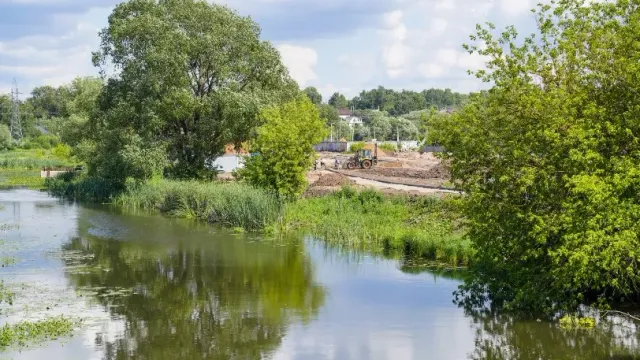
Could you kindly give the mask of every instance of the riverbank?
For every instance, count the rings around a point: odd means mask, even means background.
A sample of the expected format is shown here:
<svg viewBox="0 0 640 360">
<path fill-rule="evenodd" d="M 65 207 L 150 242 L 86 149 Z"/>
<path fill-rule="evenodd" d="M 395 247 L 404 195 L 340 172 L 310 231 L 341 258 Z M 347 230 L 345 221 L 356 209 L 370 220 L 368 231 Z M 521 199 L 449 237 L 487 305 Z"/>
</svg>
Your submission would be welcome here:
<svg viewBox="0 0 640 360">
<path fill-rule="evenodd" d="M 45 189 L 45 179 L 41 177 L 40 170 L 45 167 L 61 167 L 72 166 L 73 163 L 56 149 L 51 150 L 43 149 L 33 149 L 29 150 L 22 150 L 0 151 L 0 189 L 22 188 L 37 189 Z"/>
<path fill-rule="evenodd" d="M 81 200 L 109 202 L 124 208 L 157 211 L 168 216 L 190 218 L 206 221 L 213 224 L 252 231 L 263 231 L 275 234 L 300 232 L 313 235 L 335 246 L 395 257 L 407 257 L 439 262 L 448 266 L 463 266 L 468 264 L 473 250 L 465 239 L 453 198 L 420 197 L 405 195 L 386 195 L 373 190 L 358 191 L 348 186 L 335 193 L 318 197 L 302 198 L 290 203 L 280 203 L 274 195 L 243 183 L 231 183 L 158 180 L 130 187 L 117 195 L 105 196 L 111 190 L 107 185 L 100 187 L 97 180 L 89 178 L 66 179 L 61 177 L 47 181 L 47 189 L 52 195 Z"/>
</svg>

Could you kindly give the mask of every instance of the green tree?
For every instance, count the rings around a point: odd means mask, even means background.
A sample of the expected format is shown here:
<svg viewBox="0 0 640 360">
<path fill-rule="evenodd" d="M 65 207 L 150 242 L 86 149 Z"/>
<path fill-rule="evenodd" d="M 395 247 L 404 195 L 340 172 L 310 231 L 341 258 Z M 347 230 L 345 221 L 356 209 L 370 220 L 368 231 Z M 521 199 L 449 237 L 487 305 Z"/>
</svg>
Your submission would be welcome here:
<svg viewBox="0 0 640 360">
<path fill-rule="evenodd" d="M 257 129 L 257 136 L 251 147 L 253 152 L 258 153 L 246 161 L 246 165 L 241 174 L 251 182 L 256 185 L 274 190 L 282 199 L 289 199 L 299 195 L 303 192 L 307 184 L 305 175 L 313 163 L 314 150 L 313 145 L 323 140 L 327 133 L 326 126 L 320 118 L 317 109 L 306 96 L 302 95 L 293 101 L 277 106 L 266 108 L 261 112 L 261 116 L 264 120 L 264 124 Z"/>
<path fill-rule="evenodd" d="M 214 174 L 206 166 L 206 161 L 222 154 L 227 143 L 239 145 L 253 135 L 253 131 L 259 124 L 258 114 L 262 107 L 290 99 L 300 91 L 282 63 L 278 51 L 268 42 L 259 40 L 260 28 L 252 19 L 240 15 L 226 7 L 197 0 L 130 0 L 116 6 L 109 18 L 109 26 L 101 31 L 101 49 L 94 54 L 94 64 L 104 71 L 111 63 L 120 71 L 108 80 L 99 99 L 99 115 L 92 117 L 91 133 L 97 134 L 95 157 L 89 164 L 92 172 L 104 177 L 121 171 L 105 165 L 127 168 L 127 164 L 117 163 L 128 157 L 118 153 L 133 151 L 139 154 L 164 152 L 166 160 L 167 173 L 176 177 L 203 178 Z"/>
<path fill-rule="evenodd" d="M 322 102 L 322 96 L 315 87 L 308 87 L 303 90 L 304 92 L 309 98 L 312 102 L 312 103 L 316 105 L 320 105 Z"/>
<path fill-rule="evenodd" d="M 470 277 L 458 294 L 458 301 L 472 308 L 490 300 L 492 307 L 551 314 L 558 310 L 575 310 L 584 303 L 607 307 L 614 303 L 640 302 L 640 198 L 640 143 L 639 68 L 640 56 L 636 37 L 640 30 L 640 16 L 637 1 L 586 2 L 578 0 L 562 0 L 539 6 L 535 13 L 539 33 L 521 40 L 512 26 L 497 36 L 493 35 L 494 25 L 480 26 L 474 39 L 484 44 L 467 46 L 468 51 L 489 57 L 487 68 L 475 73 L 478 77 L 495 85 L 489 92 L 474 95 L 468 107 L 436 124 L 434 137 L 448 150 L 453 180 L 466 195 L 463 199 L 471 240 L 477 250 Z"/>
<path fill-rule="evenodd" d="M 334 125 L 343 120 L 339 116 L 338 110 L 332 106 L 327 104 L 321 104 L 317 106 L 319 113 L 320 118 L 325 121 L 326 125 Z"/>
<path fill-rule="evenodd" d="M 340 109 L 346 109 L 348 106 L 348 102 L 346 98 L 343 94 L 336 92 L 331 97 L 328 101 L 328 104 L 339 110 Z"/>
<path fill-rule="evenodd" d="M 11 147 L 12 145 L 12 140 L 11 133 L 8 126 L 4 124 L 0 124 L 0 149 L 7 149 Z"/>
</svg>

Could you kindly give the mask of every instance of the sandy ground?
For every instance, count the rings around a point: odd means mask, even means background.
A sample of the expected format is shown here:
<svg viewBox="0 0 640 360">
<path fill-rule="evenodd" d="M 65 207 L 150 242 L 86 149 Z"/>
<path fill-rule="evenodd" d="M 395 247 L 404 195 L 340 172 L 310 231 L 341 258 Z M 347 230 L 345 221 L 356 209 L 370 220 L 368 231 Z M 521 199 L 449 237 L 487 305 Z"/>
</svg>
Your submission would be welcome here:
<svg viewBox="0 0 640 360">
<path fill-rule="evenodd" d="M 450 174 L 448 169 L 433 153 L 403 152 L 389 154 L 385 153 L 379 154 L 379 163 L 374 169 L 359 169 L 349 170 L 343 167 L 337 170 L 347 176 L 357 177 L 360 185 L 378 188 L 395 188 L 390 183 L 398 184 L 397 190 L 406 191 L 414 191 L 415 189 L 404 186 L 421 186 L 441 188 L 450 186 Z M 349 154 L 323 152 L 318 154 L 326 167 L 333 170 L 336 157 L 344 164 L 350 158 Z M 313 184 L 318 175 L 309 174 L 309 181 Z M 368 182 L 362 181 L 367 178 Z"/>
</svg>

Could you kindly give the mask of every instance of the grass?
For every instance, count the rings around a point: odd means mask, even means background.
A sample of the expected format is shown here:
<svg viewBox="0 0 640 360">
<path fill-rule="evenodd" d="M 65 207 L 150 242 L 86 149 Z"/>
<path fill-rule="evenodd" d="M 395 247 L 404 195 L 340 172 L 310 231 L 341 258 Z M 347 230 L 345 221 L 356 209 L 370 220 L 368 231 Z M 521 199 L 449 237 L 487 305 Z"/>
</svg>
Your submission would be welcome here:
<svg viewBox="0 0 640 360">
<path fill-rule="evenodd" d="M 0 152 L 0 169 L 33 170 L 39 170 L 44 167 L 55 167 L 72 166 L 73 164 L 67 159 L 60 158 L 54 155 L 51 150 L 37 149 L 32 150 L 13 150 Z"/>
<path fill-rule="evenodd" d="M 4 188 L 25 187 L 35 189 L 43 189 L 45 186 L 45 179 L 41 178 L 40 171 L 43 167 L 64 167 L 73 165 L 68 159 L 64 159 L 56 156 L 52 150 L 35 149 L 33 150 L 13 150 L 0 152 L 0 189 Z"/>
<path fill-rule="evenodd" d="M 241 183 L 228 183 L 158 180 L 134 187 L 115 198 L 115 203 L 124 207 L 149 210 L 158 210 L 164 214 L 172 216 L 205 220 L 212 223 L 233 228 L 237 227 L 249 230 L 260 230 L 275 222 L 279 215 L 281 207 L 277 199 L 272 195 L 263 190 Z"/>
<path fill-rule="evenodd" d="M 307 231 L 338 247 L 389 255 L 399 255 L 409 258 L 418 258 L 456 266 L 467 265 L 472 253 L 470 243 L 463 238 L 463 229 L 460 227 L 454 201 L 449 199 L 400 196 L 391 197 L 372 190 L 358 192 L 349 188 L 343 188 L 340 192 L 325 197 L 302 199 L 286 207 L 285 220 L 286 228 Z"/>
<path fill-rule="evenodd" d="M 0 328 L 0 352 L 8 347 L 17 346 L 24 346 L 55 339 L 70 335 L 73 331 L 75 324 L 71 319 L 63 316 L 59 316 L 37 321 L 23 321 L 13 324 L 6 324 Z"/>
</svg>

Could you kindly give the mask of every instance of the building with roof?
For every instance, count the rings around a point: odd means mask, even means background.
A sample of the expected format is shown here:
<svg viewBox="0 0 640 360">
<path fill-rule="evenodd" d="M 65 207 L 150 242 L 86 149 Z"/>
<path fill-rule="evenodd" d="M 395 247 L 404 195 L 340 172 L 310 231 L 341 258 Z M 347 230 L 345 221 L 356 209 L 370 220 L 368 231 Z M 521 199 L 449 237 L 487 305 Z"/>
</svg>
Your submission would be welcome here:
<svg viewBox="0 0 640 360">
<path fill-rule="evenodd" d="M 356 125 L 361 125 L 363 124 L 363 120 L 362 118 L 355 115 L 351 110 L 347 109 L 340 109 L 338 113 L 340 118 L 345 121 L 348 125 L 352 127 Z"/>
</svg>

